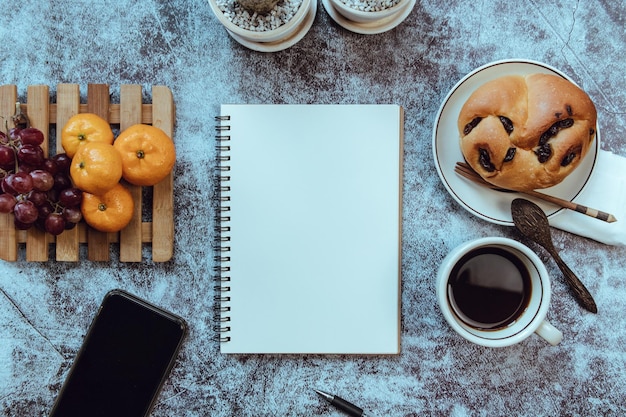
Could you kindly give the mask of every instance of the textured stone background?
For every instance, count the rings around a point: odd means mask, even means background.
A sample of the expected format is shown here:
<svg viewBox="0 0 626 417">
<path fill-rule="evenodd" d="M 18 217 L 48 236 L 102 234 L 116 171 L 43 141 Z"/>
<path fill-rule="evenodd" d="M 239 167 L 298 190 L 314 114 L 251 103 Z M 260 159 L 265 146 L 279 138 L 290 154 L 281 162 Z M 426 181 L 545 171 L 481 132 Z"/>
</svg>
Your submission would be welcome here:
<svg viewBox="0 0 626 417">
<path fill-rule="evenodd" d="M 570 75 L 587 90 L 597 104 L 604 149 L 626 156 L 626 80 L 624 69 L 626 50 L 626 4 L 620 1 L 526 0 L 515 2 L 422 0 L 402 25 L 386 34 L 367 36 L 350 33 L 332 22 L 320 2 L 313 28 L 296 46 L 274 55 L 253 52 L 232 41 L 203 0 L 105 0 L 97 1 L 63 0 L 11 2 L 3 0 L 0 17 L 0 84 L 17 84 L 22 98 L 28 84 L 49 84 L 54 95 L 58 82 L 80 83 L 85 95 L 87 83 L 109 83 L 117 97 L 121 83 L 162 84 L 171 87 L 177 106 L 176 227 L 174 260 L 165 264 L 74 263 L 0 263 L 0 413 L 9 416 L 41 416 L 49 410 L 102 296 L 111 288 L 122 287 L 186 317 L 191 331 L 178 361 L 157 403 L 153 416 L 340 416 L 317 399 L 311 388 L 318 387 L 343 395 L 380 416 L 626 415 L 626 330 L 623 317 L 626 301 L 624 248 L 614 248 L 556 230 L 553 235 L 567 263 L 581 276 L 595 296 L 601 312 L 595 316 L 582 311 L 569 294 L 553 261 L 534 244 L 555 279 L 549 320 L 564 331 L 566 337 L 558 347 L 550 347 L 535 335 L 518 346 L 495 350 L 475 346 L 459 338 L 445 323 L 436 305 L 433 282 L 438 263 L 451 248 L 470 238 L 492 235 L 519 238 L 514 230 L 473 218 L 447 194 L 434 170 L 430 143 L 435 114 L 449 89 L 465 74 L 488 61 L 509 58 L 527 58 L 546 62 Z M 213 118 L 222 102 L 257 103 L 399 103 L 406 108 L 405 176 L 403 241 L 402 354 L 391 357 L 297 356 L 226 356 L 219 354 L 212 328 L 211 244 L 213 224 L 212 216 Z"/>
</svg>

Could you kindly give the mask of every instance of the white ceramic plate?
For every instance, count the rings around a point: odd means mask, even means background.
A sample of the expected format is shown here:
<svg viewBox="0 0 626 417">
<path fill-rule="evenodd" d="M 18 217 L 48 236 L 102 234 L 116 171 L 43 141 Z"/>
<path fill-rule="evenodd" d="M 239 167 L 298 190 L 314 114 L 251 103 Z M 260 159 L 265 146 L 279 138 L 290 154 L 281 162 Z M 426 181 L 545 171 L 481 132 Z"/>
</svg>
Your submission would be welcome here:
<svg viewBox="0 0 626 417">
<path fill-rule="evenodd" d="M 460 205 L 471 213 L 487 221 L 508 226 L 513 226 L 510 208 L 513 199 L 523 197 L 533 201 L 541 207 L 549 218 L 563 211 L 560 207 L 516 193 L 498 192 L 471 182 L 454 172 L 455 164 L 464 160 L 460 147 L 457 120 L 462 106 L 472 93 L 481 85 L 493 79 L 507 75 L 539 73 L 550 73 L 559 75 L 573 82 L 569 77 L 551 66 L 535 61 L 517 59 L 497 61 L 478 68 L 461 79 L 450 91 L 439 109 L 433 131 L 433 151 L 435 166 L 444 186 L 450 194 Z M 568 200 L 573 201 L 585 187 L 594 169 L 600 147 L 600 133 L 596 125 L 596 138 L 589 152 L 574 171 L 559 184 L 539 191 Z"/>
<path fill-rule="evenodd" d="M 305 16 L 299 28 L 294 35 L 284 40 L 272 42 L 254 42 L 247 40 L 227 29 L 230 36 L 242 45 L 250 49 L 260 52 L 277 52 L 288 48 L 294 45 L 306 35 L 312 26 L 317 12 L 317 0 L 313 0 L 311 3 L 310 9 Z"/>
<path fill-rule="evenodd" d="M 379 34 L 390 30 L 396 27 L 406 19 L 416 4 L 416 0 L 410 0 L 403 10 L 393 15 L 375 22 L 367 23 L 354 22 L 346 18 L 339 13 L 328 0 L 322 0 L 322 3 L 327 12 L 334 21 L 341 26 L 353 32 L 361 34 Z"/>
</svg>

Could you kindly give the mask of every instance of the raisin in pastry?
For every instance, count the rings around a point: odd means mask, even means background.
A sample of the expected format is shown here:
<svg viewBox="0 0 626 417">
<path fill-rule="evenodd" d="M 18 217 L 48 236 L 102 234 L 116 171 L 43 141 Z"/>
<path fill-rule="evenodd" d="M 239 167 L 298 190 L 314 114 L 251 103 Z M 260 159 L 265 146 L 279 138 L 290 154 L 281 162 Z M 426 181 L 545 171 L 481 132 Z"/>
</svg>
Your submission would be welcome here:
<svg viewBox="0 0 626 417">
<path fill-rule="evenodd" d="M 531 74 L 524 76 L 505 76 L 486 83 L 473 92 L 461 109 L 458 121 L 461 149 L 465 159 L 485 180 L 497 186 L 520 191 L 545 188 L 558 184 L 577 167 L 590 148 L 596 134 L 596 108 L 587 94 L 573 83 L 557 75 L 545 74 Z"/>
</svg>

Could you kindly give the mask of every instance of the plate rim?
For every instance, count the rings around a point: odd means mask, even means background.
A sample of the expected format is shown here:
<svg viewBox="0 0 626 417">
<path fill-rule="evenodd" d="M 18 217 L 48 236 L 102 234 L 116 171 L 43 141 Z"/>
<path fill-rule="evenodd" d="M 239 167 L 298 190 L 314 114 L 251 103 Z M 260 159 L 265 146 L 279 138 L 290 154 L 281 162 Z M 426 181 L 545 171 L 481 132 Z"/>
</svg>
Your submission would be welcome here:
<svg viewBox="0 0 626 417">
<path fill-rule="evenodd" d="M 439 177 L 446 190 L 461 207 L 477 217 L 492 223 L 508 226 L 514 226 L 512 219 L 503 219 L 492 216 L 475 209 L 471 204 L 461 198 L 449 182 L 441 167 L 442 163 L 438 154 L 438 133 L 442 115 L 458 90 L 467 82 L 481 72 L 496 66 L 520 64 L 537 66 L 564 78 L 578 86 L 574 80 L 558 69 L 548 64 L 535 60 L 519 58 L 512 58 L 493 61 L 480 66 L 471 71 L 461 78 L 448 92 L 442 102 L 436 114 L 433 130 L 431 143 L 435 167 Z M 596 121 L 596 137 L 594 141 L 594 147 L 592 151 L 593 157 L 589 171 L 586 177 L 580 187 L 569 200 L 574 201 L 585 189 L 596 167 L 598 156 L 600 149 L 600 138 L 599 123 Z M 546 214 L 549 219 L 563 212 L 565 208 L 559 208 L 555 210 L 546 210 L 545 203 L 530 196 L 524 196 L 524 198 L 538 202 Z M 485 189 L 488 195 L 495 195 L 496 191 Z M 550 188 L 541 191 L 550 194 Z"/>
</svg>

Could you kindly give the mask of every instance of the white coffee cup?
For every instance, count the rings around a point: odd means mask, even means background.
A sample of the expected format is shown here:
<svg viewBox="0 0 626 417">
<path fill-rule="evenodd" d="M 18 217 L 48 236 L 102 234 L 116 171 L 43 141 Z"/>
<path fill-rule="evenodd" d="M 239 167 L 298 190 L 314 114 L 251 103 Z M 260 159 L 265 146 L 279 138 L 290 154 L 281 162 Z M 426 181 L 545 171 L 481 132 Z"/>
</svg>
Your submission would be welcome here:
<svg viewBox="0 0 626 417">
<path fill-rule="evenodd" d="M 545 319 L 549 306 L 551 294 L 550 279 L 545 266 L 536 254 L 526 246 L 514 240 L 500 237 L 487 237 L 466 242 L 453 249 L 443 260 L 438 270 L 437 281 L 437 297 L 442 312 L 449 325 L 459 334 L 471 342 L 490 347 L 502 347 L 521 342 L 535 332 L 552 345 L 557 345 L 562 339 L 562 333 Z M 470 259 L 479 256 L 481 252 L 497 252 L 497 254 L 487 254 L 490 258 L 482 257 L 483 262 L 494 265 L 491 261 L 496 258 L 497 262 L 509 263 L 518 265 L 517 270 L 527 278 L 520 281 L 530 285 L 523 285 L 524 291 L 520 290 L 519 295 L 525 301 L 520 301 L 517 313 L 512 315 L 512 319 L 500 325 L 488 326 L 471 321 L 458 305 L 463 305 L 465 309 L 483 317 L 489 317 L 486 306 L 490 303 L 472 302 L 471 297 L 467 297 L 469 290 L 464 293 L 466 287 L 454 286 L 463 281 L 459 277 L 461 265 L 466 265 Z M 454 296 L 455 292 L 460 299 L 464 297 L 470 302 L 457 302 Z M 485 286 L 479 286 L 479 294 L 485 294 Z M 498 284 L 502 278 L 498 277 L 491 282 Z M 467 281 L 468 273 L 464 271 L 463 280 Z M 488 295 L 493 300 L 496 296 Z M 473 306 L 474 310 L 469 309 Z"/>
</svg>

